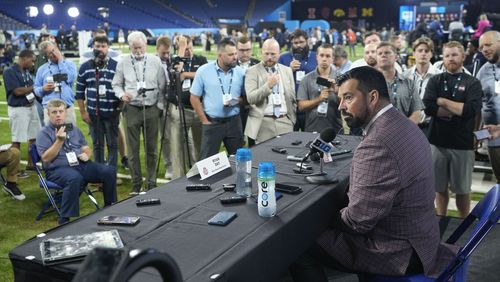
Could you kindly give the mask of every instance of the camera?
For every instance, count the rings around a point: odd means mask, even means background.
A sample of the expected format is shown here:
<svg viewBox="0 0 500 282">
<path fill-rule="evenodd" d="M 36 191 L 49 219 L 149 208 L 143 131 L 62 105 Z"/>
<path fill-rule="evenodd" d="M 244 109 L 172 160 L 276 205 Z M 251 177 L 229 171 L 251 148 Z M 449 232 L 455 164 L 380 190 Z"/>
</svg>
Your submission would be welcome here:
<svg viewBox="0 0 500 282">
<path fill-rule="evenodd" d="M 63 124 L 55 126 L 58 131 L 62 126 L 65 126 L 65 132 L 69 132 L 73 130 L 73 124 L 71 123 L 65 123 L 67 124 Z"/>
<path fill-rule="evenodd" d="M 317 77 L 316 82 L 319 85 L 324 86 L 328 88 L 330 88 L 334 86 L 332 82 L 331 83 L 328 79 L 321 77 Z"/>
<path fill-rule="evenodd" d="M 106 57 L 102 51 L 95 49 L 93 51 L 94 61 L 93 59 L 94 65 L 95 67 L 100 68 L 104 68 L 106 63 L 105 58 Z"/>
<path fill-rule="evenodd" d="M 67 81 L 68 77 L 69 76 L 65 73 L 58 73 L 53 75 L 54 87 L 55 87 L 54 91 L 57 92 L 61 92 L 61 83 L 65 81 Z"/>
</svg>

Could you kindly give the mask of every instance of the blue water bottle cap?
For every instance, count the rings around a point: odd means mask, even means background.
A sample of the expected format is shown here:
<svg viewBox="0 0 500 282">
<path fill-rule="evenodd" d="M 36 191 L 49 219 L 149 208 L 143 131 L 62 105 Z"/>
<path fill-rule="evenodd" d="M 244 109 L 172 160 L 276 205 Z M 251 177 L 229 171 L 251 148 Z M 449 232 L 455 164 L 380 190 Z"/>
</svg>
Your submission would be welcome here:
<svg viewBox="0 0 500 282">
<path fill-rule="evenodd" d="M 270 174 L 274 175 L 275 173 L 275 168 L 273 163 L 269 162 L 260 162 L 259 165 L 259 174 L 264 174 L 268 175 Z"/>
<path fill-rule="evenodd" d="M 246 148 L 238 148 L 236 154 L 236 160 L 239 161 L 250 161 L 251 159 L 251 150 Z"/>
</svg>

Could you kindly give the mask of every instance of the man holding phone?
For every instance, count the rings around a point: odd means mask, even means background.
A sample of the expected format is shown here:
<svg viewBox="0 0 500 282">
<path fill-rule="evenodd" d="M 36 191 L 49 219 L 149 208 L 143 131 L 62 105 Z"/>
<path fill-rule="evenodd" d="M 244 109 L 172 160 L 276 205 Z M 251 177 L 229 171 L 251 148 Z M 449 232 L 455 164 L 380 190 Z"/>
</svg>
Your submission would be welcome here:
<svg viewBox="0 0 500 282">
<path fill-rule="evenodd" d="M 315 70 L 317 66 L 316 53 L 309 50 L 307 32 L 301 29 L 297 29 L 290 34 L 290 38 L 292 45 L 292 51 L 284 53 L 279 57 L 278 63 L 288 66 L 292 69 L 295 80 L 295 92 L 297 93 L 299 86 L 305 75 Z M 305 130 L 305 113 L 298 111 L 297 114 L 297 121 L 294 126 L 294 131 Z"/>
<path fill-rule="evenodd" d="M 299 110 L 306 113 L 305 127 L 305 131 L 311 132 L 315 131 L 320 132 L 325 128 L 333 127 L 336 133 L 342 128 L 342 123 L 340 119 L 340 113 L 338 109 L 338 98 L 334 93 L 334 88 L 335 78 L 340 74 L 332 68 L 334 51 L 332 45 L 326 43 L 318 47 L 316 58 L 318 65 L 316 69 L 305 76 L 299 87 L 297 97 Z"/>
<path fill-rule="evenodd" d="M 103 183 L 104 206 L 109 206 L 117 201 L 116 186 L 116 168 L 91 161 L 92 151 L 88 145 L 81 131 L 75 126 L 65 124 L 67 113 L 67 107 L 64 101 L 55 98 L 47 103 L 47 110 L 49 117 L 49 122 L 38 134 L 36 140 L 37 151 L 41 158 L 47 179 L 57 184 L 62 187 L 61 217 L 59 219 L 60 224 L 68 222 L 70 217 L 74 217 L 79 216 L 79 197 L 81 188 L 86 186 L 87 183 Z"/>
<path fill-rule="evenodd" d="M 76 124 L 76 117 L 74 109 L 75 94 L 73 90 L 74 82 L 77 76 L 77 72 L 76 65 L 72 62 L 64 59 L 61 52 L 53 41 L 43 41 L 39 47 L 40 51 L 49 61 L 38 68 L 34 84 L 34 91 L 35 95 L 42 98 L 42 105 L 44 108 L 44 124 L 48 124 L 49 119 L 47 111 L 47 105 L 49 101 L 55 98 L 63 100 L 67 106 L 66 122 Z"/>
<path fill-rule="evenodd" d="M 485 58 L 488 60 L 479 71 L 477 77 L 481 82 L 482 88 L 484 93 L 483 104 L 483 111 L 482 113 L 484 124 L 491 125 L 496 125 L 500 123 L 500 31 L 489 31 L 480 36 L 479 42 L 479 47 Z M 495 138 L 488 141 L 488 151 L 492 168 L 499 184 L 500 182 L 500 138 Z"/>
</svg>

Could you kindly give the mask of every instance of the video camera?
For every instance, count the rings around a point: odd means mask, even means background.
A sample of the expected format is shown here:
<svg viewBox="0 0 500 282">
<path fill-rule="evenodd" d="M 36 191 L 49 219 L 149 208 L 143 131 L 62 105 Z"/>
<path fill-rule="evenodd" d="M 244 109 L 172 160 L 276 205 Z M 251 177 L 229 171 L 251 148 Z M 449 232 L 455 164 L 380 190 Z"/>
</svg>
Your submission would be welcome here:
<svg viewBox="0 0 500 282">
<path fill-rule="evenodd" d="M 102 51 L 95 49 L 93 51 L 94 61 L 93 59 L 94 65 L 95 67 L 100 68 L 104 68 L 106 64 L 106 62 L 105 57 L 106 57 Z"/>
<path fill-rule="evenodd" d="M 317 77 L 316 82 L 319 85 L 324 86 L 328 88 L 330 88 L 334 86 L 334 83 L 330 82 L 328 79 L 321 77 Z"/>
<path fill-rule="evenodd" d="M 62 82 L 64 82 L 68 80 L 68 74 L 66 73 L 58 73 L 53 75 L 53 80 L 55 89 L 53 90 L 56 92 L 61 92 L 61 86 Z"/>
</svg>

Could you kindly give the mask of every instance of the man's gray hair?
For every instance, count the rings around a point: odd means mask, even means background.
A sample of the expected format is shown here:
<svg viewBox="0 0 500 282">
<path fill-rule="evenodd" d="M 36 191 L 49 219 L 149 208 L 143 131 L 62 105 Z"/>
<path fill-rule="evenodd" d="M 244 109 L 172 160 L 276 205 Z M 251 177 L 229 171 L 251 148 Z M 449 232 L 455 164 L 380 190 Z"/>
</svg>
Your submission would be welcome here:
<svg viewBox="0 0 500 282">
<path fill-rule="evenodd" d="M 146 44 L 147 44 L 147 39 L 143 32 L 137 31 L 133 31 L 135 32 L 132 32 L 128 35 L 127 40 L 129 44 L 130 45 L 136 42 L 140 41 Z"/>
<path fill-rule="evenodd" d="M 51 41 L 47 40 L 48 41 L 44 41 L 39 44 L 39 51 L 43 53 L 41 54 L 44 54 L 46 49 L 50 46 L 52 46 L 57 47 L 55 43 Z"/>
</svg>

